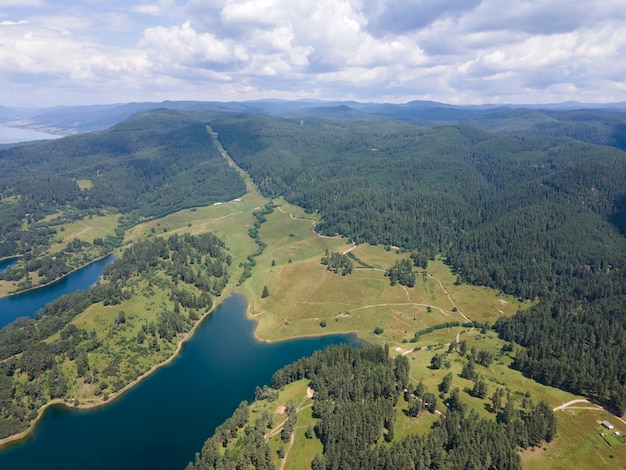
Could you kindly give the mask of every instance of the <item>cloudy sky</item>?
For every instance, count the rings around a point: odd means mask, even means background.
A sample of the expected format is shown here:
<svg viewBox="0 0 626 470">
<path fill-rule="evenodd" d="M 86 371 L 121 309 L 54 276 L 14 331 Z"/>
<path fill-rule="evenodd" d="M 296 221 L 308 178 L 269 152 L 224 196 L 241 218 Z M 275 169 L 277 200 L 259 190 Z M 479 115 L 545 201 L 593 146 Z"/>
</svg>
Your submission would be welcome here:
<svg viewBox="0 0 626 470">
<path fill-rule="evenodd" d="M 417 0 L 0 0 L 0 106 L 38 106 L 172 100 L 239 100 L 269 98 L 299 99 L 304 98 L 404 102 L 418 98 L 457 104 L 502 103 L 542 103 L 567 101 L 596 102 L 626 101 L 626 6 L 619 0 Z"/>
</svg>

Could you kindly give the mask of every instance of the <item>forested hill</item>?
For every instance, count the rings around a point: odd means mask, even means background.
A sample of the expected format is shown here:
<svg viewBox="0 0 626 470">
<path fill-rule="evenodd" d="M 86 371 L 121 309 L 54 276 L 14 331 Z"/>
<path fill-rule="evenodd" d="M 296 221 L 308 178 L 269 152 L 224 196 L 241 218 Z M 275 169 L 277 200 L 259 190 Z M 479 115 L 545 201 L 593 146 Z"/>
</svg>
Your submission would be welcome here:
<svg viewBox="0 0 626 470">
<path fill-rule="evenodd" d="M 245 193 L 245 186 L 238 173 L 227 164 L 215 147 L 200 114 L 170 110 L 161 110 L 138 114 L 104 131 L 68 137 L 43 143 L 19 146 L 0 151 L 0 257 L 27 251 L 38 244 L 43 244 L 54 233 L 49 226 L 40 222 L 46 215 L 63 210 L 67 218 L 78 212 L 78 217 L 104 209 L 113 209 L 123 213 L 133 212 L 138 216 L 160 216 L 188 207 L 204 205 L 237 197 Z M 29 230 L 24 232 L 24 220 L 29 222 Z"/>
<path fill-rule="evenodd" d="M 233 469 L 250 468 L 275 469 L 271 439 L 279 432 L 283 443 L 277 452 L 284 468 L 286 460 L 285 445 L 291 446 L 300 466 L 309 465 L 313 470 L 334 469 L 408 469 L 521 469 L 520 457 L 514 449 L 538 446 L 553 439 L 556 429 L 556 420 L 547 403 L 531 404 L 526 411 L 517 410 L 511 395 L 497 421 L 481 418 L 476 411 L 466 412 L 466 405 L 459 400 L 459 388 L 454 389 L 446 400 L 447 410 L 433 425 L 429 433 L 413 433 L 400 439 L 395 432 L 398 410 L 402 410 L 403 423 L 429 411 L 435 413 L 436 394 L 426 391 L 423 381 L 415 386 L 409 380 L 410 362 L 405 356 L 389 359 L 389 352 L 381 347 L 364 348 L 357 350 L 345 346 L 330 348 L 291 364 L 275 373 L 271 387 L 257 388 L 256 401 L 251 408 L 243 401 L 230 419 L 217 428 L 214 436 L 207 440 L 193 463 L 189 463 L 186 470 Z M 306 378 L 313 393 L 312 405 L 295 406 L 297 399 L 292 391 L 285 409 L 286 418 L 279 425 L 266 410 L 261 414 L 262 401 L 275 402 L 284 386 Z M 311 406 L 313 423 L 300 439 L 295 429 L 305 427 L 302 411 Z"/>
<path fill-rule="evenodd" d="M 71 202 L 84 207 L 113 206 L 123 211 L 136 209 L 146 216 L 159 215 L 193 205 L 204 204 L 243 194 L 245 188 L 237 173 L 228 167 L 213 144 L 200 115 L 167 110 L 138 114 L 105 131 L 78 135 L 40 144 L 16 147 L 0 153 L 1 190 L 33 200 L 60 203 Z M 88 180 L 91 187 L 86 191 L 80 192 L 75 180 Z M 53 177 L 53 184 L 44 184 Z"/>
<path fill-rule="evenodd" d="M 429 257 L 443 252 L 463 278 L 469 282 L 498 287 L 517 296 L 531 299 L 558 291 L 580 289 L 587 296 L 604 296 L 607 289 L 620 293 L 626 258 L 626 244 L 618 229 L 623 229 L 626 167 L 626 154 L 618 149 L 579 142 L 568 138 L 495 135 L 462 125 L 424 128 L 386 121 L 362 120 L 319 121 L 311 124 L 254 116 L 241 116 L 211 123 L 233 158 L 252 175 L 262 191 L 270 197 L 281 195 L 310 211 L 318 211 L 324 216 L 317 230 L 329 235 L 342 234 L 360 242 L 394 245 L 424 253 Z M 602 283 L 589 283 L 589 275 L 601 274 Z"/>
<path fill-rule="evenodd" d="M 516 362 L 523 371 L 546 382 L 608 401 L 622 413 L 626 408 L 626 320 L 622 312 L 626 311 L 626 241 L 623 236 L 626 225 L 626 154 L 622 150 L 557 135 L 533 135 L 526 131 L 493 134 L 470 126 L 456 124 L 427 128 L 364 116 L 358 119 L 322 118 L 319 114 L 294 121 L 240 114 L 210 122 L 225 147 L 237 163 L 247 170 L 266 196 L 283 196 L 289 201 L 321 214 L 323 220 L 316 228 L 327 235 L 341 234 L 355 241 L 399 246 L 414 251 L 416 263 L 442 253 L 459 276 L 467 282 L 495 287 L 522 298 L 543 300 L 532 312 L 497 325 L 503 335 L 528 347 L 529 359 Z M 542 318 L 545 334 L 539 334 L 533 327 L 533 315 Z M 584 354 L 585 361 L 569 360 Z"/>
</svg>

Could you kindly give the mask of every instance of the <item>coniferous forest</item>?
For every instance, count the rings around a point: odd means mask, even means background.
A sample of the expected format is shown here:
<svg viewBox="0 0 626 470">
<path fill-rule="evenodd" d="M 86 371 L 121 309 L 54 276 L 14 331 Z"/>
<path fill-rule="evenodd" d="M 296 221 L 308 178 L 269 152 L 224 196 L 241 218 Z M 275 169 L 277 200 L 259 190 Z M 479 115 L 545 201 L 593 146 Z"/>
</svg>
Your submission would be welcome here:
<svg viewBox="0 0 626 470">
<path fill-rule="evenodd" d="M 211 234 L 196 235 L 172 235 L 166 239 L 156 238 L 132 244 L 119 258 L 106 268 L 102 279 L 93 289 L 66 295 L 48 304 L 33 318 L 20 318 L 0 331 L 0 434 L 3 438 L 24 430 L 42 405 L 50 400 L 65 397 L 70 387 L 86 386 L 96 389 L 96 395 L 109 396 L 146 371 L 139 367 L 142 358 L 166 359 L 171 352 L 173 344 L 188 332 L 201 315 L 213 306 L 213 298 L 220 295 L 228 280 L 229 255 L 225 254 L 223 242 Z M 131 297 L 150 297 L 155 290 L 166 292 L 168 303 L 161 306 L 154 321 L 148 321 L 129 314 L 117 306 Z M 107 307 L 116 318 L 107 334 L 109 342 L 104 342 L 96 330 L 77 327 L 72 320 L 92 306 L 100 303 Z M 95 361 L 98 356 L 105 359 L 106 368 L 102 368 L 102 361 Z M 111 342 L 115 342 L 117 348 L 111 348 Z"/>
<path fill-rule="evenodd" d="M 287 366 L 274 374 L 272 388 L 278 389 L 294 381 L 306 379 L 314 391 L 313 412 L 316 423 L 310 438 L 320 439 L 324 452 L 315 455 L 310 467 L 316 470 L 343 468 L 407 468 L 440 469 L 445 468 L 522 469 L 516 447 L 527 448 L 551 441 L 556 431 L 556 419 L 547 403 L 531 404 L 524 412 L 514 408 L 511 400 L 504 406 L 497 422 L 480 418 L 475 411 L 467 413 L 463 404 L 455 399 L 459 390 L 453 391 L 448 401 L 449 411 L 436 422 L 431 432 L 425 435 L 415 434 L 386 446 L 383 442 L 392 442 L 396 415 L 395 407 L 407 408 L 408 414 L 417 408 L 412 417 L 427 410 L 429 397 L 434 395 L 424 390 L 414 392 L 408 378 L 410 367 L 406 357 L 389 358 L 389 352 L 381 347 L 367 347 L 359 350 L 346 346 L 329 348 Z M 222 468 L 274 468 L 271 458 L 271 451 L 265 441 L 267 417 L 259 417 L 254 424 L 246 424 L 250 414 L 244 402 L 205 444 L 193 463 L 188 464 L 187 470 L 204 470 Z M 228 448 L 222 453 L 219 448 Z"/>
<path fill-rule="evenodd" d="M 492 287 L 521 298 L 538 301 L 538 306 L 494 325 L 504 339 L 526 346 L 513 365 L 539 381 L 600 400 L 622 415 L 626 410 L 626 239 L 626 154 L 618 146 L 621 126 L 605 129 L 615 135 L 615 146 L 594 144 L 588 134 L 581 134 L 581 141 L 567 136 L 538 135 L 540 129 L 494 133 L 464 124 L 445 124 L 429 128 L 371 118 L 282 120 L 261 116 L 238 115 L 210 122 L 233 158 L 250 173 L 266 196 L 281 196 L 323 217 L 316 230 L 327 235 L 341 234 L 356 242 L 397 246 L 413 252 L 416 265 L 440 254 L 464 282 Z M 397 276 L 395 267 L 389 271 L 392 282 Z"/>
<path fill-rule="evenodd" d="M 0 257 L 19 256 L 17 264 L 0 274 L 0 279 L 14 282 L 17 290 L 31 289 L 33 272 L 42 285 L 116 249 L 122 254 L 94 289 L 64 297 L 46 306 L 34 319 L 20 319 L 0 330 L 0 436 L 6 436 L 25 428 L 43 402 L 65 395 L 71 379 L 109 394 L 145 371 L 125 368 L 113 353 L 112 365 L 103 371 L 88 360 L 101 345 L 96 333 L 69 323 L 96 302 L 114 306 L 141 292 L 167 291 L 167 305 L 153 321 L 140 326 L 120 311 L 110 336 L 137 327 L 132 343 L 119 340 L 128 353 L 154 355 L 171 347 L 212 303 L 227 283 L 230 261 L 222 241 L 211 235 L 159 237 L 121 249 L 129 228 L 183 209 L 235 199 L 247 192 L 243 178 L 220 154 L 215 138 L 269 200 L 281 197 L 320 217 L 314 230 L 323 235 L 341 235 L 353 242 L 396 247 L 412 256 L 385 271 L 391 285 L 413 286 L 416 266 L 424 269 L 430 259 L 442 258 L 460 282 L 486 286 L 531 302 L 533 306 L 491 325 L 516 354 L 512 366 L 539 382 L 595 399 L 621 416 L 626 408 L 626 113 L 606 110 L 500 110 L 444 120 L 411 113 L 409 108 L 323 108 L 274 114 L 199 107 L 195 110 L 160 110 L 140 113 L 108 129 L 42 143 L 17 145 L 0 149 Z M 402 360 L 391 360 L 383 348 L 336 348 L 288 366 L 274 376 L 274 389 L 306 378 L 315 391 L 315 435 L 324 448 L 312 463 L 313 468 L 338 468 L 338 461 L 355 468 L 420 468 L 520 468 L 515 447 L 533 447 L 554 437 L 554 418 L 546 404 L 531 404 L 521 412 L 503 404 L 496 423 L 467 412 L 449 389 L 448 410 L 428 434 L 394 441 L 392 410 L 405 400 L 408 414 L 427 412 L 431 391 L 414 391 Z M 248 427 L 247 404 L 242 404 L 231 420 L 217 430 L 191 468 L 272 466 L 263 439 L 263 423 Z M 61 224 L 106 215 L 117 215 L 114 233 L 87 243 L 76 239 L 52 250 Z M 321 261 L 333 272 L 353 278 L 352 254 L 328 253 Z M 258 208 L 250 234 L 263 252 L 257 229 L 274 207 Z M 235 455 L 221 451 L 241 431 L 247 435 L 245 450 Z M 484 386 L 478 380 L 469 395 L 483 397 Z M 239 282 L 244 282 L 255 263 L 253 254 Z"/>
</svg>

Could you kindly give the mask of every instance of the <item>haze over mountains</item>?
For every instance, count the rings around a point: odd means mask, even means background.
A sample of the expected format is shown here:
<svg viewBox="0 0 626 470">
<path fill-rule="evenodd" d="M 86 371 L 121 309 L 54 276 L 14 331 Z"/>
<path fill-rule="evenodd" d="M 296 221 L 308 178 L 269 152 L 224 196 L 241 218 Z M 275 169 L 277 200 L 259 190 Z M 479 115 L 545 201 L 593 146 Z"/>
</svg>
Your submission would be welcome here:
<svg viewBox="0 0 626 470">
<path fill-rule="evenodd" d="M 200 101 L 174 101 L 125 103 L 105 105 L 63 106 L 44 108 L 16 108 L 0 106 L 0 126 L 19 128 L 59 135 L 66 135 L 105 129 L 138 112 L 163 108 L 209 112 L 245 112 L 287 117 L 313 115 L 330 117 L 339 116 L 347 117 L 348 113 L 373 115 L 428 125 L 444 122 L 466 122 L 488 130 L 499 130 L 503 127 L 501 123 L 496 126 L 491 121 L 505 119 L 509 124 L 508 130 L 515 130 L 543 122 L 556 122 L 573 118 L 578 121 L 587 121 L 605 119 L 618 119 L 626 116 L 626 102 L 603 104 L 569 102 L 549 104 L 505 105 L 476 105 L 460 106 L 431 101 L 413 101 L 401 104 L 387 103 L 367 103 L 351 101 L 333 101 L 307 100 L 289 101 L 269 99 L 265 100 L 234 102 Z M 22 140 L 18 133 L 15 142 Z"/>
</svg>

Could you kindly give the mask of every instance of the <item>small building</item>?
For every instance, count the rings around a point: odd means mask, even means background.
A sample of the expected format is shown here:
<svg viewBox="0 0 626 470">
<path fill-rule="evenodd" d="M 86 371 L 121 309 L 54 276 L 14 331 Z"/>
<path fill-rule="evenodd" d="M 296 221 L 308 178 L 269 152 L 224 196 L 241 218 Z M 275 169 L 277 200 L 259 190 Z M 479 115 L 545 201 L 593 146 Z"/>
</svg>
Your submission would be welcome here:
<svg viewBox="0 0 626 470">
<path fill-rule="evenodd" d="M 609 430 L 613 430 L 614 428 L 614 426 L 608 421 L 603 421 L 602 424 L 602 426 Z"/>
</svg>

